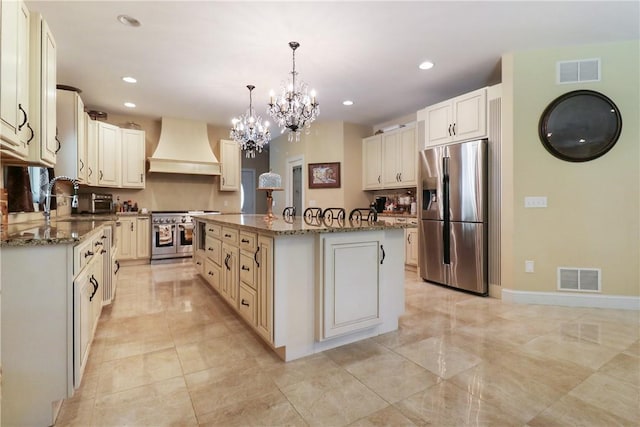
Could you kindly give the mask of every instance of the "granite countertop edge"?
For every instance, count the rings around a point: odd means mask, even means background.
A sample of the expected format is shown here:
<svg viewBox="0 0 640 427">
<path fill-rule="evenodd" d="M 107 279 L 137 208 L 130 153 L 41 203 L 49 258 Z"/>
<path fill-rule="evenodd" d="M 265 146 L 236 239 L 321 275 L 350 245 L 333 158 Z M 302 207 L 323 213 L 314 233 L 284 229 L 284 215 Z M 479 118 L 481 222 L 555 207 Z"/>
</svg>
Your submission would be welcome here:
<svg viewBox="0 0 640 427">
<path fill-rule="evenodd" d="M 105 215 L 82 215 L 65 217 L 53 219 L 49 225 L 45 224 L 44 220 L 33 221 L 9 225 L 8 227 L 2 227 L 0 235 L 0 247 L 15 247 L 75 244 L 80 242 L 93 233 L 95 229 L 102 225 L 117 221 L 118 217 L 112 213 Z"/>
</svg>

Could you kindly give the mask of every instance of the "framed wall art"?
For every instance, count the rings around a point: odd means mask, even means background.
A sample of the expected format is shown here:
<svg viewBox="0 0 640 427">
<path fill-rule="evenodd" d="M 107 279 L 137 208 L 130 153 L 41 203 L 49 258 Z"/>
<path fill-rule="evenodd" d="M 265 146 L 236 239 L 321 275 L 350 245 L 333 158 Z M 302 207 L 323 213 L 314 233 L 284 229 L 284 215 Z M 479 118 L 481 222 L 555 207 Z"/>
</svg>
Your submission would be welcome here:
<svg viewBox="0 0 640 427">
<path fill-rule="evenodd" d="M 329 188 L 341 188 L 340 169 L 340 162 L 334 162 L 332 163 L 312 163 L 308 164 L 308 185 L 310 189 Z"/>
</svg>

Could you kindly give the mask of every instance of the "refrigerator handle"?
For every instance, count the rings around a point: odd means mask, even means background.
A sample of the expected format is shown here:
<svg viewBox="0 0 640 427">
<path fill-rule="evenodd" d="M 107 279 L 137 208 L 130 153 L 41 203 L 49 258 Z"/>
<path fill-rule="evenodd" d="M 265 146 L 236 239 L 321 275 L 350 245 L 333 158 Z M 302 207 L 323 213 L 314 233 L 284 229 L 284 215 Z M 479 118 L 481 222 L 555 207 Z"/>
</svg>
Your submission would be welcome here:
<svg viewBox="0 0 640 427">
<path fill-rule="evenodd" d="M 451 234 L 450 219 L 450 193 L 449 170 L 449 157 L 443 157 L 443 195 L 442 199 L 443 207 L 443 263 L 449 265 L 451 261 L 450 256 L 450 238 Z"/>
</svg>

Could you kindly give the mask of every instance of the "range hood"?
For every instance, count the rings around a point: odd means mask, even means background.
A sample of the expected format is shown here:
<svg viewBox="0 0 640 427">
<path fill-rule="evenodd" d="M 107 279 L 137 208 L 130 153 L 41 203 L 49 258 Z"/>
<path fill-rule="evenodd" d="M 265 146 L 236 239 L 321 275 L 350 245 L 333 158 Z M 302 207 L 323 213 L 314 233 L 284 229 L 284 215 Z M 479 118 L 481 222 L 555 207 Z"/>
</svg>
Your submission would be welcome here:
<svg viewBox="0 0 640 427">
<path fill-rule="evenodd" d="M 185 119 L 163 117 L 161 123 L 161 132 L 158 145 L 152 156 L 148 158 L 149 164 L 149 172 L 171 173 L 178 174 L 220 175 L 221 171 L 220 163 L 211 149 L 207 132 L 207 124 L 203 122 Z"/>
</svg>

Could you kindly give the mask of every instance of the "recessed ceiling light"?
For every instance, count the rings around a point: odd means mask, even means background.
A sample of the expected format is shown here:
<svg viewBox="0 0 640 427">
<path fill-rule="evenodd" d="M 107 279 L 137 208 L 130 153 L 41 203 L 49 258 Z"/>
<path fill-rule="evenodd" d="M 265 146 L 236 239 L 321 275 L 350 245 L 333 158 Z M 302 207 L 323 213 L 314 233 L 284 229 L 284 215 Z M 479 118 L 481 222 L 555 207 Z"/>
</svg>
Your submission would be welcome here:
<svg viewBox="0 0 640 427">
<path fill-rule="evenodd" d="M 432 68 L 434 67 L 434 63 L 429 61 L 423 61 L 419 66 L 419 68 L 423 70 L 427 70 Z"/>
<path fill-rule="evenodd" d="M 345 100 L 344 102 L 343 100 L 343 105 L 348 106 L 349 106 L 353 105 L 353 101 L 349 100 Z"/>
<path fill-rule="evenodd" d="M 125 102 L 124 105 L 125 107 L 130 108 L 135 108 L 136 106 L 136 104 L 131 102 Z"/>
<path fill-rule="evenodd" d="M 130 16 L 126 15 L 119 15 L 117 18 L 118 21 L 124 25 L 134 27 L 138 27 L 142 24 L 136 19 Z"/>
<path fill-rule="evenodd" d="M 137 81 L 138 80 L 133 77 L 129 76 L 124 76 L 126 77 L 122 77 L 122 79 L 124 82 L 131 83 L 136 83 Z"/>
</svg>

